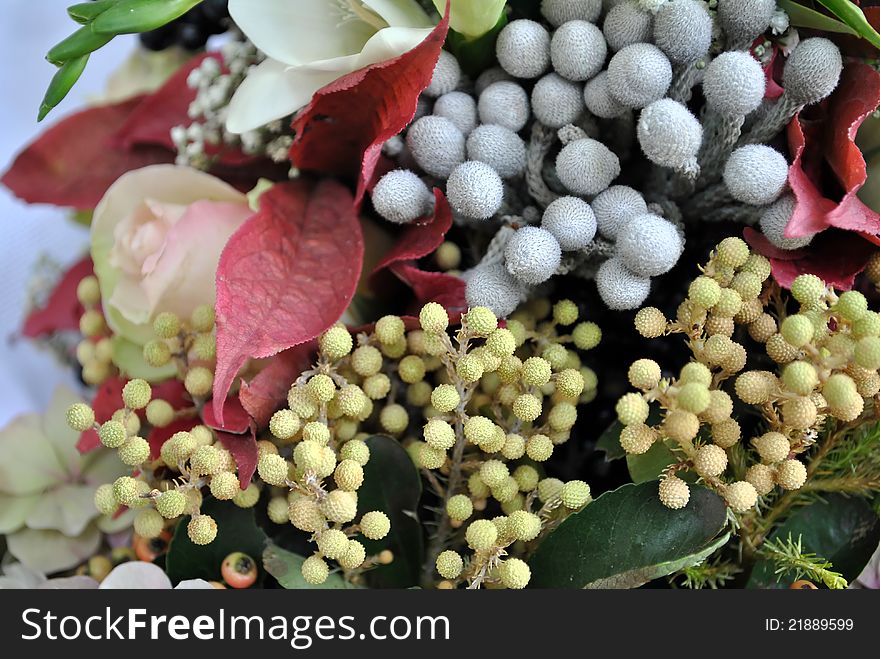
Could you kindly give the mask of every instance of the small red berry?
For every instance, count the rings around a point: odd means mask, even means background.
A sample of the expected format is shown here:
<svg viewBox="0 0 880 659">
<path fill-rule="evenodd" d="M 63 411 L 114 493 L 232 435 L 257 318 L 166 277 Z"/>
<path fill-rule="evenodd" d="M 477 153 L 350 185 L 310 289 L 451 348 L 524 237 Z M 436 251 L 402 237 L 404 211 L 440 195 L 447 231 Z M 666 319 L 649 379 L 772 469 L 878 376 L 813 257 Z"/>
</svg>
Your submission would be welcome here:
<svg viewBox="0 0 880 659">
<path fill-rule="evenodd" d="M 224 559 L 221 566 L 221 575 L 226 584 L 232 588 L 237 589 L 243 589 L 248 588 L 254 584 L 257 578 L 257 566 L 254 560 L 249 556 L 241 552 L 233 552 Z"/>
</svg>

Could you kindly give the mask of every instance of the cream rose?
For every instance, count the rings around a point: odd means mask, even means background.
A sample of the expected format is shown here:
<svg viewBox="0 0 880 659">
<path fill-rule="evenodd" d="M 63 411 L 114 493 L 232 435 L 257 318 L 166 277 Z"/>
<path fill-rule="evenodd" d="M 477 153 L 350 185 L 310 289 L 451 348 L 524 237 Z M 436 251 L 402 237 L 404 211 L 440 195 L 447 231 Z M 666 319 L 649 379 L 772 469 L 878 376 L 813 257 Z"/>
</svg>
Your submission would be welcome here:
<svg viewBox="0 0 880 659">
<path fill-rule="evenodd" d="M 115 335 L 114 361 L 131 376 L 158 378 L 168 374 L 147 367 L 140 358 L 141 346 L 154 337 L 150 324 L 157 314 L 168 311 L 187 319 L 197 306 L 215 302 L 215 275 L 221 252 L 230 237 L 252 213 L 245 195 L 217 178 L 190 168 L 171 165 L 156 165 L 133 171 L 122 176 L 110 187 L 95 210 L 91 230 L 92 257 L 101 288 L 104 313 Z"/>
</svg>

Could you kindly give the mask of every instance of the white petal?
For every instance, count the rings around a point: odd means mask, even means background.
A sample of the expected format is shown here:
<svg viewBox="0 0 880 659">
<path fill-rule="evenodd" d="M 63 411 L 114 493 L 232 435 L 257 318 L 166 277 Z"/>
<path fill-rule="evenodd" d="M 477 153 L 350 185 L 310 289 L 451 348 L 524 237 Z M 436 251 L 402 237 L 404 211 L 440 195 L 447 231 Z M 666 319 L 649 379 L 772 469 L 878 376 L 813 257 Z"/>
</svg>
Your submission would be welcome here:
<svg viewBox="0 0 880 659">
<path fill-rule="evenodd" d="M 99 517 L 94 505 L 94 488 L 88 486 L 74 485 L 64 485 L 40 497 L 38 503 L 31 511 L 26 521 L 28 528 L 35 529 L 60 531 L 66 535 L 73 537 L 80 535 L 94 518 Z"/>
<path fill-rule="evenodd" d="M 209 583 L 202 579 L 183 580 L 173 589 L 178 590 L 197 590 L 201 589 L 210 590 L 215 588 Z"/>
<path fill-rule="evenodd" d="M 94 579 L 87 576 L 73 576 L 71 577 L 59 578 L 51 579 L 41 584 L 37 589 L 46 590 L 55 590 L 68 589 L 75 590 L 98 589 L 99 583 Z"/>
<path fill-rule="evenodd" d="M 431 20 L 421 7 L 413 0 L 362 0 L 364 4 L 378 14 L 392 27 L 408 27 L 423 28 L 432 26 Z"/>
<path fill-rule="evenodd" d="M 227 130 L 239 134 L 262 127 L 272 121 L 292 114 L 308 103 L 317 90 L 356 68 L 356 56 L 316 63 L 309 67 L 289 67 L 276 60 L 268 59 L 250 71 L 232 98 L 226 123 Z"/>
<path fill-rule="evenodd" d="M 9 494 L 37 494 L 66 480 L 67 474 L 60 462 L 51 444 L 43 433 L 42 420 L 38 414 L 25 414 L 14 419 L 0 431 L 0 491 Z"/>
<path fill-rule="evenodd" d="M 16 531 L 24 526 L 27 519 L 32 510 L 37 506 L 42 495 L 38 494 L 24 495 L 10 495 L 0 494 L 0 534 L 6 534 Z"/>
<path fill-rule="evenodd" d="M 301 65 L 316 60 L 329 59 L 358 53 L 376 29 L 361 20 L 345 20 L 346 16 L 336 2 L 324 0 L 230 0 L 228 4 L 231 17 L 248 38 L 261 50 L 270 57 L 290 65 Z"/>
<path fill-rule="evenodd" d="M 113 569 L 101 583 L 99 589 L 172 589 L 170 580 L 163 570 L 154 564 L 140 561 L 132 561 L 122 564 Z"/>
<path fill-rule="evenodd" d="M 83 534 L 74 538 L 68 537 L 58 531 L 23 529 L 6 537 L 9 553 L 29 568 L 48 574 L 72 568 L 80 564 L 96 552 L 101 543 L 101 533 L 93 526 L 89 526 Z"/>
<path fill-rule="evenodd" d="M 364 48 L 358 59 L 358 68 L 395 58 L 410 50 L 419 44 L 431 33 L 432 29 L 422 29 L 402 27 L 390 27 L 379 31 L 371 38 Z"/>
</svg>

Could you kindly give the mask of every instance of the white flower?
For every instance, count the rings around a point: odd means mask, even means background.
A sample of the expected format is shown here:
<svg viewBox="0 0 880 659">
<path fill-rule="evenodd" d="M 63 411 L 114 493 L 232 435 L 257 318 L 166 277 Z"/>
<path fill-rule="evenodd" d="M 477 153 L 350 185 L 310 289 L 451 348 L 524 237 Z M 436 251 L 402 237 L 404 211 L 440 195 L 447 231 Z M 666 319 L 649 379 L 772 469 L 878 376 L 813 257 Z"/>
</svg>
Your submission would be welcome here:
<svg viewBox="0 0 880 659">
<path fill-rule="evenodd" d="M 243 32 L 267 57 L 266 61 L 251 69 L 231 101 L 227 118 L 227 130 L 238 134 L 259 128 L 274 120 L 290 115 L 308 103 L 317 90 L 344 75 L 369 65 L 396 57 L 418 45 L 432 31 L 432 22 L 415 0 L 229 0 L 229 13 Z"/>
</svg>

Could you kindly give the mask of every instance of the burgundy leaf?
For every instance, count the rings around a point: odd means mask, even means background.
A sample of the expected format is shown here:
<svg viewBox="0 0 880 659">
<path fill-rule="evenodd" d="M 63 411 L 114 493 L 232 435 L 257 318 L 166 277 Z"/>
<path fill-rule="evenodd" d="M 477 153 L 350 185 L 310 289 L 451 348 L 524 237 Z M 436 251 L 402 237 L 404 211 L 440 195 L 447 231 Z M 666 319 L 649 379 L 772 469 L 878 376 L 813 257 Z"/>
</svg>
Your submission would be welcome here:
<svg viewBox="0 0 880 659">
<path fill-rule="evenodd" d="M 228 397 L 225 402 L 223 413 L 223 423 L 220 422 L 215 412 L 214 399 L 207 401 L 202 410 L 202 418 L 206 426 L 218 431 L 224 431 L 235 434 L 243 434 L 250 428 L 251 422 L 251 418 L 248 412 L 244 408 L 238 398 L 232 397 Z"/>
<path fill-rule="evenodd" d="M 85 310 L 77 298 L 77 287 L 80 281 L 85 277 L 93 274 L 93 267 L 91 259 L 87 256 L 70 267 L 55 287 L 43 307 L 34 310 L 26 317 L 22 330 L 23 335 L 30 338 L 52 334 L 59 331 L 79 329 L 79 320 Z"/>
<path fill-rule="evenodd" d="M 270 358 L 269 364 L 248 382 L 242 382 L 239 394 L 241 404 L 254 420 L 259 428 L 266 427 L 272 415 L 286 399 L 290 386 L 302 372 L 308 368 L 314 357 L 316 346 L 312 341 L 285 350 Z"/>
<path fill-rule="evenodd" d="M 243 490 L 247 488 L 255 471 L 258 458 L 258 451 L 254 427 L 250 426 L 250 433 L 240 434 L 234 434 L 221 431 L 216 431 L 219 441 L 232 455 L 238 468 L 240 487 Z"/>
<path fill-rule="evenodd" d="M 374 273 L 382 270 L 397 262 L 415 260 L 426 256 L 434 252 L 443 241 L 452 224 L 452 212 L 447 200 L 439 188 L 434 188 L 435 210 L 433 216 L 422 222 L 412 223 L 404 229 L 395 245 L 385 256 L 376 267 Z"/>
</svg>

